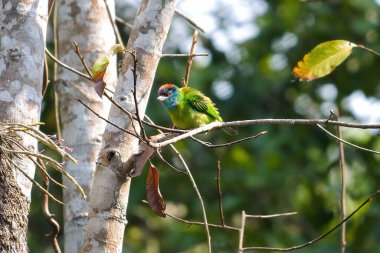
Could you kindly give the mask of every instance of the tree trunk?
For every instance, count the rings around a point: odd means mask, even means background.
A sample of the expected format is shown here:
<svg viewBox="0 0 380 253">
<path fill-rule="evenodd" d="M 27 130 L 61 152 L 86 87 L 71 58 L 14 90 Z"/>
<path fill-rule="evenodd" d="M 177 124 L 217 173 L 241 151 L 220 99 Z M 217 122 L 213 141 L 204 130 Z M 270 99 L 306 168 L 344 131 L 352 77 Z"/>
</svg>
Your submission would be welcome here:
<svg viewBox="0 0 380 253">
<path fill-rule="evenodd" d="M 131 180 L 126 173 L 132 166 L 131 157 L 138 151 L 138 139 L 123 132 L 108 124 L 103 136 L 103 146 L 98 161 L 91 193 L 89 216 L 83 250 L 83 252 L 121 252 L 125 225 L 126 225 L 126 211 Z M 155 73 L 169 28 L 175 8 L 175 0 L 143 0 L 136 17 L 128 43 L 127 49 L 136 51 L 138 60 L 137 73 L 137 94 L 140 116 L 144 116 Z M 130 112 L 135 112 L 135 106 L 132 93 L 133 87 L 133 74 L 130 69 L 133 68 L 132 58 L 127 54 L 117 84 L 114 99 Z M 109 120 L 126 129 L 132 129 L 130 118 L 113 105 L 110 112 Z"/>
<path fill-rule="evenodd" d="M 42 96 L 42 85 L 44 66 L 44 52 L 47 22 L 48 1 L 9 1 L 0 1 L 0 29 L 1 33 L 0 40 L 0 118 L 1 122 L 34 123 L 38 122 L 40 113 Z M 0 162 L 0 252 L 15 252 L 19 253 L 28 252 L 26 237 L 28 224 L 28 216 L 32 183 L 20 172 L 14 168 L 7 168 Z M 34 178 L 35 166 L 29 158 L 20 159 L 14 158 L 14 163 L 28 175 Z M 33 151 L 37 149 L 37 141 L 29 136 L 23 135 L 21 144 Z"/>
<path fill-rule="evenodd" d="M 55 87 L 60 97 L 60 112 L 63 129 L 62 134 L 64 141 L 64 145 L 73 149 L 72 155 L 77 159 L 79 166 L 68 162 L 65 168 L 79 183 L 87 195 L 89 195 L 97 159 L 101 146 L 102 135 L 105 129 L 106 122 L 100 119 L 73 98 L 79 98 L 96 112 L 107 118 L 110 106 L 110 102 L 106 99 L 101 99 L 95 92 L 93 83 L 61 67 L 58 73 L 58 79 Z M 111 23 L 103 0 L 80 1 L 74 0 L 58 1 L 58 22 L 59 59 L 69 65 L 85 73 L 84 69 L 72 46 L 73 39 L 79 44 L 81 51 L 90 67 L 99 56 L 103 56 L 115 43 L 115 38 Z M 67 188 L 64 192 L 64 251 L 75 253 L 79 251 L 82 245 L 88 216 L 89 202 L 81 197 L 77 190 L 68 180 L 63 180 Z M 112 88 L 116 82 L 116 62 L 112 61 L 107 70 L 106 84 L 108 88 Z M 114 10 L 114 0 L 107 0 L 110 10 Z"/>
</svg>

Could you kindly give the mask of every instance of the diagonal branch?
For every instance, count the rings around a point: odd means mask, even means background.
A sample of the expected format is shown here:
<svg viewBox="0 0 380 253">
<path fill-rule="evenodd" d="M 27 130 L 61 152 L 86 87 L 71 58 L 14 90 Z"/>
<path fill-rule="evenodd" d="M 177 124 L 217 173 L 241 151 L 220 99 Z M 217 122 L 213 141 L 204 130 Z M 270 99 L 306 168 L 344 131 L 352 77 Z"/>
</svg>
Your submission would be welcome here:
<svg viewBox="0 0 380 253">
<path fill-rule="evenodd" d="M 219 210 L 221 218 L 221 222 L 222 226 L 225 226 L 224 214 L 223 209 L 222 197 L 221 182 L 221 168 L 220 159 L 217 163 L 217 184 L 219 204 Z"/>
<path fill-rule="evenodd" d="M 371 195 L 351 213 L 332 228 L 325 233 L 314 239 L 310 241 L 303 244 L 291 247 L 286 248 L 266 247 L 247 247 L 243 248 L 243 252 L 246 251 L 260 250 L 265 251 L 285 252 L 292 251 L 304 248 L 313 244 L 323 239 L 329 235 L 337 229 L 344 223 L 357 213 L 357 212 L 372 200 L 380 193 L 380 189 L 379 188 L 376 192 Z"/>
<path fill-rule="evenodd" d="M 177 8 L 175 11 L 175 15 L 176 14 L 181 17 L 185 19 L 188 22 L 197 29 L 201 31 L 203 33 L 205 33 L 205 30 L 198 25 L 198 24 L 185 14 L 181 11 L 180 12 Z"/>
<path fill-rule="evenodd" d="M 84 59 L 84 57 L 82 53 L 81 54 L 80 49 L 78 43 L 75 41 L 73 41 L 74 50 L 75 52 L 78 56 L 81 62 L 87 73 L 91 79 L 92 81 L 93 79 L 93 77 L 91 72 Z"/>
<path fill-rule="evenodd" d="M 124 44 L 119 31 L 114 19 L 111 13 L 111 11 L 107 2 L 107 0 L 104 0 L 105 5 L 110 22 L 112 25 L 113 30 L 117 40 L 117 43 L 122 45 L 123 49 L 124 48 Z"/>
<path fill-rule="evenodd" d="M 321 126 L 322 125 L 317 124 L 317 126 L 330 136 L 335 139 L 342 143 L 343 143 L 358 149 L 361 150 L 365 151 L 379 155 L 380 155 L 380 152 L 378 151 L 373 150 L 365 148 L 362 147 L 349 142 L 337 136 L 336 136 L 330 132 L 326 129 Z"/>
<path fill-rule="evenodd" d="M 213 144 L 206 142 L 194 137 L 195 136 L 193 136 L 188 137 L 195 141 L 209 148 L 215 148 L 226 147 L 243 142 L 249 140 L 255 139 L 262 135 L 266 134 L 267 132 L 268 131 L 263 131 L 253 136 L 251 136 L 233 141 L 231 142 L 220 144 Z"/>
<path fill-rule="evenodd" d="M 196 30 L 194 33 L 192 42 L 190 50 L 189 57 L 187 63 L 185 77 L 183 80 L 183 86 L 188 86 L 188 82 L 189 82 L 191 68 L 194 55 L 195 48 L 196 42 L 197 44 L 198 33 Z"/>
</svg>

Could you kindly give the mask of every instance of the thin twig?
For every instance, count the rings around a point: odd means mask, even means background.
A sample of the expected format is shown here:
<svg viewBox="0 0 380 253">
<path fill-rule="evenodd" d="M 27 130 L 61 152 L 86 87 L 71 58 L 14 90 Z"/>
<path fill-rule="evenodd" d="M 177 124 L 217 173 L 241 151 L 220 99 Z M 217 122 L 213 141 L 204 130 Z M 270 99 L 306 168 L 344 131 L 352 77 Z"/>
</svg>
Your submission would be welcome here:
<svg viewBox="0 0 380 253">
<path fill-rule="evenodd" d="M 364 46 L 365 45 L 357 45 L 357 47 L 365 50 L 378 56 L 380 56 L 380 53 L 377 52 Z"/>
<path fill-rule="evenodd" d="M 380 152 L 378 151 L 373 150 L 365 148 L 362 147 L 351 143 L 343 139 L 336 136 L 330 132 L 326 129 L 321 126 L 322 125 L 317 124 L 317 126 L 329 135 L 335 139 L 342 143 L 344 143 L 355 148 L 372 153 L 379 155 L 380 155 Z"/>
<path fill-rule="evenodd" d="M 70 71 L 91 81 L 92 81 L 92 77 L 85 74 L 69 66 L 62 62 L 52 55 L 50 51 L 46 48 L 45 49 L 45 53 L 55 62 L 62 67 Z"/>
<path fill-rule="evenodd" d="M 221 167 L 220 160 L 218 160 L 217 165 L 217 185 L 218 193 L 219 205 L 219 209 L 221 220 L 222 227 L 223 226 L 225 226 L 224 214 L 223 209 L 222 198 L 221 181 Z"/>
<path fill-rule="evenodd" d="M 73 98 L 76 100 L 84 106 L 98 117 L 103 120 L 107 122 L 109 124 L 124 132 L 129 134 L 137 138 L 140 138 L 136 134 L 129 130 L 125 129 L 124 129 L 113 123 L 107 119 L 100 115 L 92 109 L 87 105 L 80 99 L 77 99 Z"/>
<path fill-rule="evenodd" d="M 203 224 L 205 227 L 205 229 L 208 241 L 208 252 L 211 253 L 212 251 L 211 242 L 211 238 L 209 230 L 209 225 L 207 219 L 207 215 L 203 201 L 203 200 L 198 188 L 189 168 L 186 162 L 182 156 L 179 152 L 174 146 L 175 145 L 170 145 L 170 146 L 177 155 L 185 169 L 185 172 L 188 176 L 193 186 L 194 190 L 195 190 L 201 206 L 203 216 L 203 220 L 204 220 Z M 154 122 L 148 117 L 146 118 L 152 123 Z"/>
<path fill-rule="evenodd" d="M 164 213 L 169 217 L 173 218 L 174 219 L 182 222 L 189 225 L 199 225 L 203 226 L 204 224 L 204 222 L 194 221 L 189 221 L 175 216 L 166 212 Z M 228 230 L 239 231 L 239 228 L 234 227 L 225 225 L 225 226 L 214 224 L 209 223 L 208 226 L 214 228 L 223 229 Z"/>
<path fill-rule="evenodd" d="M 205 33 L 204 29 L 202 28 L 197 24 L 189 17 L 185 14 L 177 9 L 175 10 L 175 14 L 176 14 L 181 17 L 183 18 L 197 29 L 201 31 L 203 33 Z"/>
<path fill-rule="evenodd" d="M 0 147 L 2 150 L 12 154 L 17 154 L 31 156 L 45 161 L 54 169 L 58 171 L 74 184 L 80 192 L 84 199 L 85 198 L 87 197 L 84 192 L 82 188 L 78 183 L 69 173 L 64 170 L 62 166 L 58 162 L 51 158 L 47 156 L 38 153 L 34 153 L 30 151 L 24 150 L 12 150 L 2 147 Z"/>
<path fill-rule="evenodd" d="M 112 16 L 110 9 L 108 5 L 107 0 L 104 0 L 104 1 L 109 19 L 112 25 L 113 30 L 117 40 L 118 44 L 122 45 L 123 49 L 124 48 L 124 44 L 121 37 L 120 33 L 117 26 L 115 22 L 115 20 Z"/>
<path fill-rule="evenodd" d="M 169 146 L 176 155 L 177 156 L 182 160 L 184 160 L 181 154 L 176 148 L 174 145 L 170 144 Z M 167 164 L 175 170 L 181 173 L 187 174 L 189 172 L 181 170 L 180 170 L 176 168 L 169 163 Z M 149 123 L 153 125 L 155 125 L 153 121 L 148 117 L 150 116 L 145 115 L 146 120 L 147 118 L 147 123 Z M 156 149 L 158 155 L 161 156 L 161 157 L 165 163 L 167 162 L 162 156 L 159 150 L 160 149 Z M 156 128 L 156 130 L 160 133 L 164 133 L 161 130 Z"/>
<path fill-rule="evenodd" d="M 30 160 L 34 162 L 36 166 L 39 170 L 42 173 L 51 181 L 55 184 L 63 189 L 67 189 L 67 187 L 56 180 L 51 176 L 48 174 L 47 169 L 45 165 L 41 159 L 36 160 L 31 157 L 29 157 Z"/>
<path fill-rule="evenodd" d="M 191 45 L 189 57 L 187 62 L 186 71 L 185 77 L 183 81 L 183 86 L 187 86 L 189 81 L 190 73 L 193 59 L 194 55 L 193 55 L 195 50 L 195 46 L 197 42 L 198 32 L 199 31 L 195 31 L 193 37 L 192 43 Z"/>
<path fill-rule="evenodd" d="M 45 164 L 44 164 L 42 159 L 34 159 L 33 157 L 29 156 L 27 156 L 31 162 L 32 161 L 35 165 L 37 169 L 38 168 L 41 173 L 42 173 L 50 180 L 58 186 L 64 189 L 67 189 L 67 187 L 57 181 L 52 177 L 48 174 Z M 13 139 L 9 139 L 8 141 L 13 143 L 12 144 L 16 146 L 21 150 L 27 150 L 21 144 Z M 10 145 L 9 148 L 12 148 Z M 6 144 L 5 142 L 4 144 Z"/>
<path fill-rule="evenodd" d="M 283 213 L 267 215 L 246 215 L 246 218 L 259 218 L 264 219 L 280 217 L 287 216 L 295 215 L 298 213 L 296 212 L 290 212 L 286 213 Z"/>
<path fill-rule="evenodd" d="M 346 167 L 345 158 L 344 147 L 343 142 L 339 141 L 339 156 L 341 175 L 342 184 L 341 187 L 341 218 L 344 219 L 346 215 Z M 346 244 L 346 223 L 343 223 L 341 227 L 341 234 L 340 249 L 340 253 L 344 253 L 345 252 Z M 342 139 L 342 134 L 341 127 L 337 125 L 337 130 L 339 139 Z M 337 120 L 339 120 L 339 112 L 337 109 Z"/>
<path fill-rule="evenodd" d="M 56 4 L 56 0 L 52 0 L 51 2 L 50 0 L 50 5 L 48 13 L 48 17 L 50 17 L 53 12 L 54 9 Z"/>
<path fill-rule="evenodd" d="M 58 140 L 62 140 L 62 132 L 60 116 L 59 107 L 59 98 L 58 93 L 56 89 L 54 89 L 54 106 L 55 120 Z M 55 4 L 54 6 L 53 27 L 54 50 L 54 59 L 58 59 L 59 55 L 58 38 L 58 30 L 57 26 L 58 10 L 58 6 L 55 0 L 54 0 Z M 54 60 L 54 81 L 55 83 L 58 79 L 58 62 Z M 49 50 L 45 53 L 49 55 Z M 45 47 L 45 51 L 47 50 Z"/>
<path fill-rule="evenodd" d="M 60 117 L 59 106 L 59 97 L 57 91 L 54 91 L 54 107 L 55 121 L 57 133 L 57 138 L 60 140 L 62 140 L 62 133 Z"/>
<path fill-rule="evenodd" d="M 52 239 L 52 243 L 55 253 L 61 253 L 61 250 L 57 238 L 60 230 L 60 226 L 58 222 L 54 219 L 54 214 L 51 214 L 49 208 L 49 199 L 47 194 L 46 193 L 42 193 L 42 209 L 44 214 L 48 221 L 51 225 L 53 230 L 51 235 L 50 235 Z M 47 192 L 49 189 L 49 179 L 46 174 L 42 173 L 41 172 L 41 176 L 44 182 L 44 186 Z"/>
<path fill-rule="evenodd" d="M 141 120 L 143 124 L 158 130 L 160 130 L 175 133 L 184 133 L 188 131 L 186 130 L 176 129 L 160 126 L 148 121 Z M 137 120 L 137 117 L 130 112 L 125 109 L 108 94 L 106 93 L 104 93 L 104 97 L 105 95 L 110 101 L 113 104 L 118 108 L 125 113 L 130 117 L 131 117 L 135 120 Z M 144 117 L 148 118 L 147 117 L 146 114 Z"/>
<path fill-rule="evenodd" d="M 194 189 L 196 193 L 201 206 L 203 217 L 204 225 L 207 237 L 208 247 L 208 253 L 212 253 L 211 239 L 208 222 L 207 219 L 207 215 L 203 200 L 195 181 L 188 166 L 186 162 L 181 155 L 179 158 L 185 169 Z"/>
<path fill-rule="evenodd" d="M 118 16 L 115 17 L 116 22 L 118 22 L 124 25 L 130 29 L 132 29 L 133 25 L 129 23 L 120 17 Z"/>
<path fill-rule="evenodd" d="M 91 72 L 84 59 L 84 56 L 81 54 L 79 46 L 77 42 L 75 41 L 73 41 L 74 49 L 75 52 L 78 56 L 80 60 L 88 75 L 90 76 L 91 80 L 93 80 L 93 76 Z"/>
<path fill-rule="evenodd" d="M 241 226 L 239 230 L 239 239 L 238 252 L 244 252 L 243 243 L 244 245 L 244 231 L 245 227 L 246 215 L 245 211 L 243 209 L 241 216 Z"/>
<path fill-rule="evenodd" d="M 161 160 L 163 162 L 170 167 L 170 168 L 179 173 L 187 174 L 187 172 L 185 171 L 181 171 L 183 170 L 178 169 L 170 163 L 164 158 L 159 150 L 156 150 L 157 154 Z"/>
<path fill-rule="evenodd" d="M 303 244 L 291 247 L 285 248 L 265 247 L 247 247 L 243 248 L 243 251 L 257 250 L 268 251 L 286 252 L 301 249 L 311 245 L 323 239 L 329 235 L 337 229 L 354 215 L 363 207 L 368 203 L 376 196 L 380 193 L 380 189 L 379 188 L 376 192 L 371 195 L 361 204 L 352 212 L 332 228 L 325 233 L 314 239 L 310 241 Z"/>
<path fill-rule="evenodd" d="M 193 57 L 200 56 L 207 56 L 210 54 L 206 53 L 195 53 L 191 54 L 162 54 L 161 57 L 163 58 L 168 57 L 166 58 L 182 57 L 190 57 L 192 55 Z"/>
<path fill-rule="evenodd" d="M 134 99 L 135 107 L 135 113 L 141 130 L 142 136 L 144 140 L 148 140 L 145 130 L 142 123 L 139 111 L 139 109 L 137 97 L 137 61 L 136 51 L 131 52 L 127 51 L 132 56 L 133 60 L 133 69 L 131 69 L 131 70 L 133 74 L 133 91 L 132 91 Z"/>
<path fill-rule="evenodd" d="M 220 144 L 211 144 L 207 142 L 205 142 L 199 139 L 194 137 L 195 136 L 190 136 L 191 139 L 207 147 L 212 148 L 217 148 L 229 146 L 243 142 L 249 140 L 254 139 L 258 137 L 267 133 L 267 131 L 263 131 L 253 136 L 251 136 L 237 140 L 231 142 Z"/>
</svg>

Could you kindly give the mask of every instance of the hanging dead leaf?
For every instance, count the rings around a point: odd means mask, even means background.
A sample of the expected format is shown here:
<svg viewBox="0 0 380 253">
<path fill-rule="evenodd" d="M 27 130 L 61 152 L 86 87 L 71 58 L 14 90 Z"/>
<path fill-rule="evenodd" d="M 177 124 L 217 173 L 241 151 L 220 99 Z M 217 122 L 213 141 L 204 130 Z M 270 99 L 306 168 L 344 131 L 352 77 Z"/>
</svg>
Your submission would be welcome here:
<svg viewBox="0 0 380 253">
<path fill-rule="evenodd" d="M 149 169 L 149 170 L 146 182 L 147 200 L 150 206 L 154 212 L 158 215 L 162 217 L 166 217 L 165 211 L 166 207 L 166 206 L 165 202 L 160 192 L 159 187 L 159 172 L 157 168 L 153 165 L 151 165 Z"/>
<path fill-rule="evenodd" d="M 132 158 L 134 165 L 129 174 L 130 177 L 135 177 L 140 176 L 142 172 L 145 165 L 153 154 L 155 153 L 155 149 L 143 142 L 141 142 L 139 146 L 139 150 L 137 154 L 135 154 Z M 149 141 L 154 142 L 155 142 L 166 135 L 164 134 L 159 134 L 149 138 Z"/>
<path fill-rule="evenodd" d="M 131 171 L 130 175 L 131 177 L 135 177 L 140 176 L 142 172 L 145 165 L 152 155 L 153 155 L 155 151 L 156 150 L 143 142 L 141 142 L 139 146 L 139 150 L 138 153 L 133 156 L 132 159 L 134 166 Z"/>
</svg>

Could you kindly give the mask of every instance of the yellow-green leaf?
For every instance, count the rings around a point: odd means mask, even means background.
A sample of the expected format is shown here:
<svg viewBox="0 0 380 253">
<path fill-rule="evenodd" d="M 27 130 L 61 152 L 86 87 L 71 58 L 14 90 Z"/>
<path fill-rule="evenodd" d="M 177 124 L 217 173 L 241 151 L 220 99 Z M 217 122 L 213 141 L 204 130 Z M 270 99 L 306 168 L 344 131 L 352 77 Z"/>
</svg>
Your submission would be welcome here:
<svg viewBox="0 0 380 253">
<path fill-rule="evenodd" d="M 293 73 L 301 80 L 308 80 L 308 81 L 325 76 L 329 74 L 347 58 L 352 52 L 352 48 L 357 47 L 357 45 L 349 41 L 341 40 L 334 40 L 322 43 L 318 45 L 309 53 L 304 56 L 302 60 L 298 62 L 296 67 L 293 68 Z"/>
<path fill-rule="evenodd" d="M 94 82 L 96 91 L 99 96 L 102 97 L 106 84 L 103 79 L 108 66 L 109 65 L 109 61 L 112 56 L 125 50 L 124 49 L 120 44 L 119 44 L 117 44 L 110 48 L 110 49 L 107 55 L 101 57 L 96 60 L 92 67 L 92 71 L 91 72 L 93 77 L 92 81 Z"/>
</svg>

